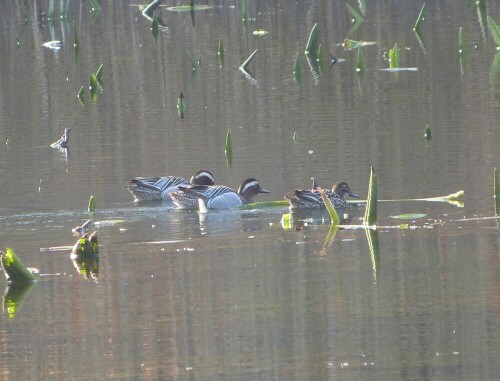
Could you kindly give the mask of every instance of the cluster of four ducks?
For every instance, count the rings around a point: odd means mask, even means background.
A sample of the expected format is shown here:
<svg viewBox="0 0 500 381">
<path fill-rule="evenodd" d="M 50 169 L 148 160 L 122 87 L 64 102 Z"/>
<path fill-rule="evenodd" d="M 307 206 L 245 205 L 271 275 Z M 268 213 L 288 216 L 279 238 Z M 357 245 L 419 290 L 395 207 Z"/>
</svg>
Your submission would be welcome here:
<svg viewBox="0 0 500 381">
<path fill-rule="evenodd" d="M 189 181 L 182 177 L 171 176 L 161 177 L 137 177 L 131 180 L 127 188 L 137 202 L 142 201 L 153 201 L 170 200 L 179 208 L 200 208 L 200 210 L 213 209 L 224 209 L 238 207 L 253 202 L 255 197 L 260 193 L 271 193 L 260 185 L 255 178 L 249 178 L 243 181 L 237 191 L 224 185 L 215 185 L 215 178 L 208 170 L 201 170 L 193 175 Z M 292 208 L 320 208 L 325 206 L 320 193 L 320 188 L 313 179 L 312 189 L 308 190 L 296 190 L 292 193 L 284 196 Z M 343 210 L 348 206 L 344 196 L 359 198 L 357 194 L 353 193 L 346 182 L 339 182 L 334 184 L 331 190 L 324 191 L 336 209 Z"/>
</svg>

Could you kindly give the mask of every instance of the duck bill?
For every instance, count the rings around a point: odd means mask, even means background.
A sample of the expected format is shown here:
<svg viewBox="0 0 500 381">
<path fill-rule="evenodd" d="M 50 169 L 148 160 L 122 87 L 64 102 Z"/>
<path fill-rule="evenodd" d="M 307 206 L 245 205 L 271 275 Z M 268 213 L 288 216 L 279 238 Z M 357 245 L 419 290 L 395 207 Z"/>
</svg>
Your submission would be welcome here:
<svg viewBox="0 0 500 381">
<path fill-rule="evenodd" d="M 259 193 L 271 193 L 270 191 L 261 187 L 259 190 Z"/>
<path fill-rule="evenodd" d="M 359 195 L 356 194 L 352 192 L 351 193 L 350 191 L 349 196 L 355 198 L 359 198 Z"/>
</svg>

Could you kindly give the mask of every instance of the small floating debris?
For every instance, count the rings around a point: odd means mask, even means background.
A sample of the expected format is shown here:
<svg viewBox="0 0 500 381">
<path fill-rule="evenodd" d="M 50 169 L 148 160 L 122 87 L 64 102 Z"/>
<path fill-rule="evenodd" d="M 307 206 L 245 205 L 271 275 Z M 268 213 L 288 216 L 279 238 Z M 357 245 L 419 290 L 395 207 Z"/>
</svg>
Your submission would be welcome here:
<svg viewBox="0 0 500 381">
<path fill-rule="evenodd" d="M 51 40 L 53 41 L 49 41 L 42 44 L 42 46 L 50 49 L 57 50 L 62 49 L 60 48 L 64 45 L 63 44 L 61 41 L 57 40 Z"/>
</svg>

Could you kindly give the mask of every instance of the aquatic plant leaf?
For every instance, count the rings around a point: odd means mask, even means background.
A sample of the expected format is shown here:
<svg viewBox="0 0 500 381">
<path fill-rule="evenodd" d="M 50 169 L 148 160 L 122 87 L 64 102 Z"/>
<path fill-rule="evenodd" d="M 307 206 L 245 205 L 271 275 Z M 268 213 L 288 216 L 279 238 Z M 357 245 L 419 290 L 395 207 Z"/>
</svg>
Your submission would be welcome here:
<svg viewBox="0 0 500 381">
<path fill-rule="evenodd" d="M 318 64 L 318 66 L 320 73 L 322 72 L 323 68 L 323 49 L 322 44 L 319 44 L 318 50 L 316 56 L 316 60 Z"/>
<path fill-rule="evenodd" d="M 305 52 L 306 55 L 311 55 L 318 51 L 318 23 L 315 23 L 312 28 L 306 45 Z"/>
<path fill-rule="evenodd" d="M 427 216 L 427 214 L 417 213 L 409 213 L 405 214 L 403 214 L 392 216 L 389 217 L 396 219 L 412 219 L 410 220 L 422 218 L 426 216 Z"/>
<path fill-rule="evenodd" d="M 494 21 L 492 17 L 488 15 L 487 18 L 488 26 L 492 35 L 493 38 L 497 46 L 497 48 L 500 48 L 500 28 L 496 22 Z"/>
<path fill-rule="evenodd" d="M 460 56 L 460 61 L 461 75 L 463 76 L 465 71 L 467 60 L 467 52 L 468 54 L 467 48 L 467 44 L 464 31 L 463 32 L 463 27 L 459 27 L 459 44 L 460 46 L 459 50 Z"/>
<path fill-rule="evenodd" d="M 43 190 L 43 183 L 42 179 L 39 179 L 39 183 L 38 188 L 39 193 L 41 193 Z"/>
<path fill-rule="evenodd" d="M 432 137 L 432 131 L 430 125 L 427 124 L 425 128 L 424 137 L 429 141 Z"/>
<path fill-rule="evenodd" d="M 89 199 L 88 208 L 88 212 L 90 213 L 94 213 L 95 211 L 95 200 L 93 195 L 91 195 Z"/>
<path fill-rule="evenodd" d="M 346 3 L 346 6 L 350 14 L 352 19 L 352 23 L 347 33 L 348 36 L 352 35 L 359 27 L 363 21 L 363 18 L 350 4 Z"/>
<path fill-rule="evenodd" d="M 9 283 L 35 282 L 36 279 L 32 272 L 26 267 L 22 261 L 14 252 L 11 248 L 6 248 L 6 253 L 0 252 L 1 267 Z"/>
<path fill-rule="evenodd" d="M 399 67 L 399 51 L 397 43 L 395 43 L 393 48 L 389 50 L 389 57 L 390 67 L 391 69 L 395 69 Z"/>
<path fill-rule="evenodd" d="M 97 70 L 95 76 L 96 74 L 96 78 L 100 86 L 101 85 L 102 87 L 102 82 L 103 68 L 103 64 L 101 64 Z"/>
<path fill-rule="evenodd" d="M 190 59 L 192 67 L 192 70 L 198 70 L 200 68 L 200 64 L 199 60 L 196 60 L 193 56 L 189 50 L 188 49 L 187 54 Z"/>
<path fill-rule="evenodd" d="M 225 153 L 227 164 L 230 168 L 232 166 L 233 152 L 232 143 L 232 139 L 230 130 L 228 130 L 226 135 L 225 146 Z"/>
<path fill-rule="evenodd" d="M 76 49 L 77 48 L 80 46 L 80 41 L 79 34 L 78 30 L 76 26 L 76 23 L 73 23 L 73 45 Z"/>
<path fill-rule="evenodd" d="M 378 42 L 370 41 L 358 41 L 350 39 L 345 39 L 342 44 L 339 44 L 346 50 L 350 50 L 368 46 L 376 45 L 377 43 Z"/>
<path fill-rule="evenodd" d="M 91 73 L 89 76 L 89 86 L 91 98 L 94 102 L 96 100 L 99 84 L 99 80 L 98 82 L 97 77 L 95 74 Z"/>
<path fill-rule="evenodd" d="M 326 195 L 324 190 L 323 189 L 319 189 L 319 191 L 324 203 L 329 214 L 330 218 L 332 224 L 337 225 L 341 222 L 336 211 L 335 208 L 330 200 Z"/>
<path fill-rule="evenodd" d="M 298 136 L 297 131 L 295 131 L 292 137 L 293 141 L 296 142 L 297 142 L 298 138 Z"/>
<path fill-rule="evenodd" d="M 415 31 L 419 31 L 422 23 L 425 19 L 425 2 L 422 6 L 420 11 L 413 29 Z"/>
<path fill-rule="evenodd" d="M 79 91 L 77 95 L 77 96 L 79 100 L 82 105 L 84 104 L 84 86 L 81 86 Z"/>
<path fill-rule="evenodd" d="M 281 225 L 284 230 L 289 230 L 293 228 L 294 222 L 293 215 L 290 213 L 285 213 L 287 214 L 283 214 L 281 220 Z"/>
<path fill-rule="evenodd" d="M 177 108 L 178 114 L 181 119 L 184 119 L 185 113 L 185 102 L 184 97 L 182 92 L 181 92 L 178 98 L 177 103 Z"/>
<path fill-rule="evenodd" d="M 242 15 L 242 20 L 245 24 L 249 19 L 248 1 L 248 0 L 243 0 Z"/>
<path fill-rule="evenodd" d="M 358 50 L 356 67 L 356 71 L 359 72 L 364 72 L 365 70 L 365 62 L 364 55 L 362 51 L 361 47 L 359 47 Z"/>
<path fill-rule="evenodd" d="M 251 209 L 268 208 L 275 207 L 288 207 L 289 203 L 285 200 L 277 200 L 273 201 L 262 201 L 246 204 L 240 207 L 240 209 L 246 210 Z"/>
<path fill-rule="evenodd" d="M 377 220 L 377 199 L 378 201 L 377 192 L 377 180 L 374 168 L 372 166 L 370 176 L 368 193 L 367 204 L 364 219 L 364 223 L 371 226 L 376 224 Z"/>
<path fill-rule="evenodd" d="M 224 56 L 224 48 L 222 38 L 219 39 L 218 48 L 218 56 Z"/>
<path fill-rule="evenodd" d="M 240 66 L 240 70 L 247 72 L 247 68 L 250 63 L 259 49 L 255 49 L 251 54 Z"/>
</svg>

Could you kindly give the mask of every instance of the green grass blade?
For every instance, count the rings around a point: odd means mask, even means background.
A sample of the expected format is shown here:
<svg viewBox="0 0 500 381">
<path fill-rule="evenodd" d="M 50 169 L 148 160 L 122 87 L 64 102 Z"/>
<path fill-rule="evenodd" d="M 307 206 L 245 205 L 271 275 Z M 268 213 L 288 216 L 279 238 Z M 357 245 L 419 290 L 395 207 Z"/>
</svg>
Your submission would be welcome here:
<svg viewBox="0 0 500 381">
<path fill-rule="evenodd" d="M 370 226 L 377 224 L 377 180 L 374 168 L 371 166 L 371 171 L 369 185 L 367 203 L 364 219 L 364 223 Z"/>
<path fill-rule="evenodd" d="M 488 15 L 487 18 L 488 26 L 492 35 L 493 38 L 497 46 L 497 48 L 500 48 L 500 28 L 496 22 L 494 21 L 492 17 Z"/>
<path fill-rule="evenodd" d="M 95 74 L 91 73 L 89 76 L 89 87 L 91 95 L 91 99 L 95 101 L 97 96 L 97 93 L 99 85 L 99 80 L 98 82 L 97 77 Z"/>
<path fill-rule="evenodd" d="M 274 201 L 269 201 L 255 202 L 243 205 L 243 206 L 239 207 L 244 210 L 252 209 L 267 208 L 281 207 L 285 207 L 289 206 L 289 203 L 285 200 L 276 200 Z"/>
<path fill-rule="evenodd" d="M 341 222 L 336 211 L 335 208 L 330 200 L 326 195 L 324 190 L 320 188 L 320 193 L 325 205 L 330 217 L 331 221 L 332 224 L 337 225 Z"/>
<path fill-rule="evenodd" d="M 311 55 L 318 51 L 318 23 L 316 23 L 312 28 L 306 45 L 305 52 L 306 55 Z"/>
<path fill-rule="evenodd" d="M 422 6 L 415 24 L 413 30 L 419 33 L 422 22 L 425 20 L 425 2 Z"/>
<path fill-rule="evenodd" d="M 32 272 L 26 267 L 20 258 L 16 255 L 12 249 L 7 248 L 5 253 L 0 252 L 1 259 L 1 267 L 9 283 L 34 282 L 36 281 L 36 279 Z"/>
<path fill-rule="evenodd" d="M 250 63 L 259 49 L 255 49 L 248 58 L 240 65 L 240 69 L 244 71 L 247 71 L 247 68 Z"/>
<path fill-rule="evenodd" d="M 91 195 L 89 199 L 88 208 L 88 212 L 90 213 L 94 213 L 95 211 L 95 199 L 93 195 Z"/>
</svg>

